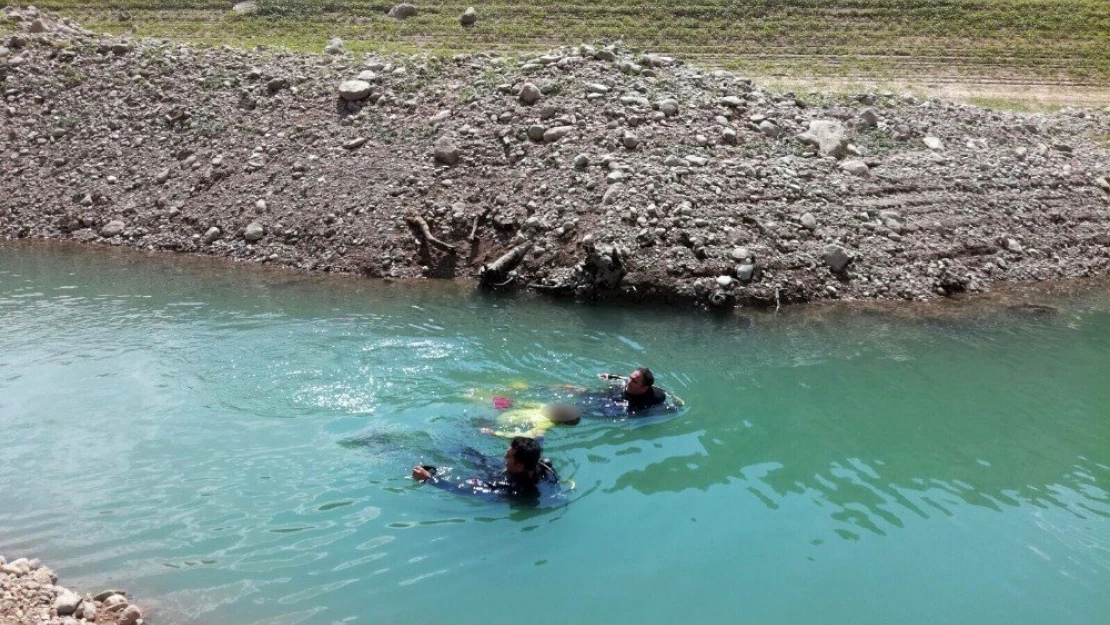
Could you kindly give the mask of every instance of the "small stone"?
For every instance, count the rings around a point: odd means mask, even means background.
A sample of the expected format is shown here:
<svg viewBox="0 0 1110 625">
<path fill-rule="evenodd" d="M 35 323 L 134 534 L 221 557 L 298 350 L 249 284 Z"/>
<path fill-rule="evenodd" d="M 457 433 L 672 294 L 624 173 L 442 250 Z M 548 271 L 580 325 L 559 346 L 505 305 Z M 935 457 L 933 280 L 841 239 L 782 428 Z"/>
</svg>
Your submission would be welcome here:
<svg viewBox="0 0 1110 625">
<path fill-rule="evenodd" d="M 868 165 L 862 161 L 858 160 L 847 160 L 840 165 L 840 169 L 855 176 L 865 177 L 869 176 L 870 171 Z"/>
<path fill-rule="evenodd" d="M 686 165 L 686 160 L 676 155 L 672 155 L 667 156 L 664 160 L 664 165 L 668 167 L 681 167 Z"/>
<path fill-rule="evenodd" d="M 685 157 L 685 162 L 692 166 L 703 167 L 707 165 L 710 159 L 694 155 L 690 155 Z"/>
<path fill-rule="evenodd" d="M 606 190 L 601 201 L 603 205 L 609 205 L 613 204 L 620 199 L 624 189 L 623 184 L 611 184 Z"/>
<path fill-rule="evenodd" d="M 474 25 L 479 17 L 474 7 L 468 7 L 460 16 L 459 21 L 462 26 L 467 27 Z"/>
<path fill-rule="evenodd" d="M 817 226 L 817 221 L 815 217 L 812 213 L 808 213 L 803 214 L 800 220 L 802 226 L 811 231 L 816 230 Z"/>
<path fill-rule="evenodd" d="M 158 173 L 155 180 L 156 180 L 157 184 L 162 184 L 166 183 L 169 179 L 171 174 L 171 170 L 169 168 L 165 168 Z"/>
<path fill-rule="evenodd" d="M 447 165 L 452 166 L 457 164 L 459 160 L 459 149 L 449 137 L 442 137 L 436 141 L 434 148 L 434 157 L 437 162 Z"/>
<path fill-rule="evenodd" d="M 922 140 L 926 147 L 934 151 L 940 151 L 944 149 L 943 142 L 939 138 L 932 136 L 925 136 Z"/>
<path fill-rule="evenodd" d="M 544 138 L 544 134 L 547 129 L 543 125 L 535 124 L 528 127 L 527 132 L 527 136 L 534 141 L 542 141 Z"/>
<path fill-rule="evenodd" d="M 100 233 L 102 237 L 109 238 L 121 235 L 125 228 L 125 223 L 120 220 L 112 220 L 101 229 Z"/>
<path fill-rule="evenodd" d="M 264 234 L 264 228 L 259 222 L 252 222 L 244 229 L 243 236 L 244 239 L 249 242 L 255 242 L 263 238 Z"/>
<path fill-rule="evenodd" d="M 737 96 L 727 96 L 720 99 L 719 102 L 720 105 L 730 108 L 738 108 L 743 106 L 743 100 Z"/>
<path fill-rule="evenodd" d="M 212 226 L 205 233 L 202 238 L 202 242 L 207 245 L 210 244 L 220 238 L 221 234 L 222 234 L 220 228 Z"/>
<path fill-rule="evenodd" d="M 130 605 L 123 610 L 119 617 L 118 621 L 119 625 L 137 625 L 138 621 L 142 618 L 142 614 L 139 608 L 133 605 Z"/>
<path fill-rule="evenodd" d="M 634 150 L 640 145 L 640 141 L 637 135 L 631 131 L 627 130 L 622 134 L 621 143 L 627 150 Z"/>
<path fill-rule="evenodd" d="M 347 150 L 350 151 L 357 149 L 362 146 L 368 142 L 368 137 L 359 137 L 348 141 L 344 143 L 342 147 Z"/>
<path fill-rule="evenodd" d="M 542 93 L 538 87 L 531 83 L 525 83 L 521 89 L 519 96 L 519 100 L 523 103 L 530 106 L 539 101 L 542 97 Z"/>
<path fill-rule="evenodd" d="M 1095 179 L 1095 184 L 1104 191 L 1110 193 L 1110 178 L 1104 176 Z"/>
<path fill-rule="evenodd" d="M 833 273 L 843 273 L 852 260 L 844 248 L 837 245 L 828 247 L 823 256 L 823 260 Z"/>
<path fill-rule="evenodd" d="M 832 156 L 836 158 L 841 158 L 846 155 L 848 142 L 846 129 L 839 121 L 831 120 L 812 120 L 809 125 L 808 131 L 797 136 L 798 140 L 806 144 L 817 147 L 820 156 Z"/>
<path fill-rule="evenodd" d="M 721 275 L 716 278 L 716 282 L 719 287 L 723 288 L 727 288 L 732 284 L 733 278 L 728 275 Z"/>
<path fill-rule="evenodd" d="M 106 608 L 110 608 L 119 605 L 128 603 L 126 597 L 119 593 L 115 593 L 109 595 L 103 599 L 103 603 Z"/>
<path fill-rule="evenodd" d="M 347 53 L 342 39 L 337 37 L 331 39 L 328 44 L 324 49 L 324 54 L 341 55 Z"/>
<path fill-rule="evenodd" d="M 746 283 L 753 280 L 755 267 L 750 263 L 745 263 L 737 266 L 737 278 L 741 281 Z"/>
<path fill-rule="evenodd" d="M 258 3 L 254 0 L 249 0 L 237 3 L 232 7 L 232 11 L 240 15 L 252 15 L 258 11 Z"/>
<path fill-rule="evenodd" d="M 543 141 L 549 143 L 557 141 L 564 137 L 573 130 L 573 126 L 561 126 L 546 130 L 541 137 Z"/>
<path fill-rule="evenodd" d="M 745 247 L 737 247 L 730 251 L 730 257 L 734 260 L 739 261 L 743 261 L 751 259 L 751 253 L 749 249 Z"/>
<path fill-rule="evenodd" d="M 80 614 L 87 622 L 91 622 L 95 621 L 97 613 L 95 602 L 91 600 L 86 600 L 82 602 Z"/>
<path fill-rule="evenodd" d="M 45 26 L 41 19 L 35 19 L 28 27 L 28 32 L 33 34 L 37 34 L 44 33 L 46 30 Z"/>
<path fill-rule="evenodd" d="M 1021 253 L 1024 251 L 1022 246 L 1020 242 L 1013 238 L 1006 238 L 1004 242 L 1004 246 L 1006 250 L 1015 253 Z"/>
<path fill-rule="evenodd" d="M 588 167 L 590 163 L 590 158 L 585 154 L 578 154 L 574 159 L 573 164 L 575 168 L 580 169 L 584 169 Z"/>
<path fill-rule="evenodd" d="M 861 126 L 867 128 L 872 128 L 878 125 L 878 116 L 874 109 L 869 108 L 860 113 L 859 121 Z"/>
<path fill-rule="evenodd" d="M 738 142 L 738 134 L 733 128 L 724 128 L 721 133 L 720 142 L 727 145 L 736 145 Z"/>
<path fill-rule="evenodd" d="M 659 110 L 665 115 L 669 117 L 678 115 L 679 110 L 679 104 L 677 100 L 673 99 L 665 99 L 659 103 Z"/>
<path fill-rule="evenodd" d="M 402 3 L 392 7 L 387 13 L 388 17 L 403 20 L 415 16 L 418 12 L 417 8 L 413 5 L 408 3 Z"/>
<path fill-rule="evenodd" d="M 365 99 L 371 93 L 372 85 L 365 80 L 347 80 L 340 84 L 338 91 L 339 95 L 343 100 L 350 101 L 357 101 Z"/>
<path fill-rule="evenodd" d="M 288 80 L 284 78 L 273 78 L 267 82 L 266 87 L 269 94 L 274 94 L 288 87 Z"/>
<path fill-rule="evenodd" d="M 768 120 L 764 120 L 759 125 L 760 132 L 769 138 L 774 138 L 778 137 L 781 131 L 778 125 Z"/>
<path fill-rule="evenodd" d="M 54 600 L 54 608 L 59 616 L 66 616 L 74 613 L 78 605 L 81 601 L 81 597 L 71 591 L 65 590 Z"/>
</svg>

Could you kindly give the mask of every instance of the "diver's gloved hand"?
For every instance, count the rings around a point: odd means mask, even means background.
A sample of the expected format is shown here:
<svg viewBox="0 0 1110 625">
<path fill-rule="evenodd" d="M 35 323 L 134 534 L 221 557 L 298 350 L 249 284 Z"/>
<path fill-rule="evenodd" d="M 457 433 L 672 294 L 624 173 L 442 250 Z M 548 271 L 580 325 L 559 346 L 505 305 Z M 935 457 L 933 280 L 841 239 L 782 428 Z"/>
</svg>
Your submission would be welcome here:
<svg viewBox="0 0 1110 625">
<path fill-rule="evenodd" d="M 412 479 L 422 482 L 433 478 L 436 472 L 434 467 L 422 466 L 415 466 L 412 471 Z"/>
</svg>

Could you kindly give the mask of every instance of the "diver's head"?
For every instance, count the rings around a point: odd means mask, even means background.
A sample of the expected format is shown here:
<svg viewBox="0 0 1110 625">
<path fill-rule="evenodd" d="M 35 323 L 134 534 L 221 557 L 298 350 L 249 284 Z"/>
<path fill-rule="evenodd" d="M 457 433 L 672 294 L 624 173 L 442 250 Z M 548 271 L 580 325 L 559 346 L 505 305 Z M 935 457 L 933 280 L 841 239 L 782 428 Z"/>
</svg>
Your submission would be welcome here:
<svg viewBox="0 0 1110 625">
<path fill-rule="evenodd" d="M 650 391 L 654 383 L 654 377 L 649 368 L 641 367 L 636 369 L 630 374 L 624 390 L 631 395 L 639 395 Z"/>
<path fill-rule="evenodd" d="M 580 421 L 581 417 L 580 412 L 576 407 L 566 404 L 555 403 L 546 406 L 544 409 L 545 416 L 551 421 L 558 424 L 573 425 L 577 425 Z"/>
<path fill-rule="evenodd" d="M 542 455 L 542 449 L 539 443 L 535 439 L 519 436 L 514 438 L 505 454 L 506 471 L 512 475 L 527 475 L 535 473 Z"/>
</svg>

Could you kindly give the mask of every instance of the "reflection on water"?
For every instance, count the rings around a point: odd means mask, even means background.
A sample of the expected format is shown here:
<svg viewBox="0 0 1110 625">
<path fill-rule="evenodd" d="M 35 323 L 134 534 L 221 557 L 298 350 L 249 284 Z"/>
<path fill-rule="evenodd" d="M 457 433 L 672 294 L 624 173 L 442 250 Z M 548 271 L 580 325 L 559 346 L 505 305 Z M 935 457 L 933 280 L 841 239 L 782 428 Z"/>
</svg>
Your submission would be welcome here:
<svg viewBox="0 0 1110 625">
<path fill-rule="evenodd" d="M 464 284 L 438 288 L 234 271 L 222 265 L 110 256 L 8 245 L 0 251 L 0 403 L 0 553 L 47 558 L 73 586 L 122 585 L 151 601 L 162 623 L 490 622 L 492 604 L 540 623 L 609 619 L 618 622 L 730 621 L 1103 623 L 1110 612 L 1110 386 L 1110 307 L 1101 292 L 1070 298 L 1051 310 L 1008 303 L 999 310 L 895 316 L 876 310 L 831 310 L 737 317 L 685 315 L 643 308 L 600 308 L 475 296 Z M 418 462 L 454 467 L 469 447 L 498 459 L 506 442 L 477 434 L 499 416 L 486 395 L 537 396 L 546 385 L 595 383 L 596 371 L 627 371 L 643 363 L 653 367 L 661 385 L 683 397 L 689 406 L 669 419 L 592 421 L 548 431 L 545 452 L 576 486 L 565 505 L 545 508 L 492 504 L 413 485 L 406 474 Z"/>
</svg>

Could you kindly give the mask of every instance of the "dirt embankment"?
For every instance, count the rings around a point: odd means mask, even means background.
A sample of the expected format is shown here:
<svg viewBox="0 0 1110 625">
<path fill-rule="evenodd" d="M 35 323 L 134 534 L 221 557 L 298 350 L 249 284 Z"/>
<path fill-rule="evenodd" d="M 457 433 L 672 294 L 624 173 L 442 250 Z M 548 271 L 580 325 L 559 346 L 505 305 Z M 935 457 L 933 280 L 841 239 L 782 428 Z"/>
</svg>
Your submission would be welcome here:
<svg viewBox="0 0 1110 625">
<path fill-rule="evenodd" d="M 888 93 L 865 93 L 850 97 L 769 92 L 729 72 L 699 70 L 667 57 L 585 46 L 524 59 L 471 55 L 448 59 L 349 55 L 337 41 L 322 55 L 190 47 L 161 41 L 104 39 L 48 14 L 5 9 L 23 32 L 0 41 L 0 236 L 54 238 L 228 257 L 247 261 L 381 277 L 477 277 L 482 267 L 515 248 L 521 262 L 510 271 L 486 274 L 499 288 L 529 288 L 585 298 L 643 298 L 717 307 L 784 304 L 821 299 L 923 299 L 988 289 L 992 284 L 1102 275 L 1110 270 L 1110 113 L 1105 108 L 1023 116 Z"/>
</svg>

